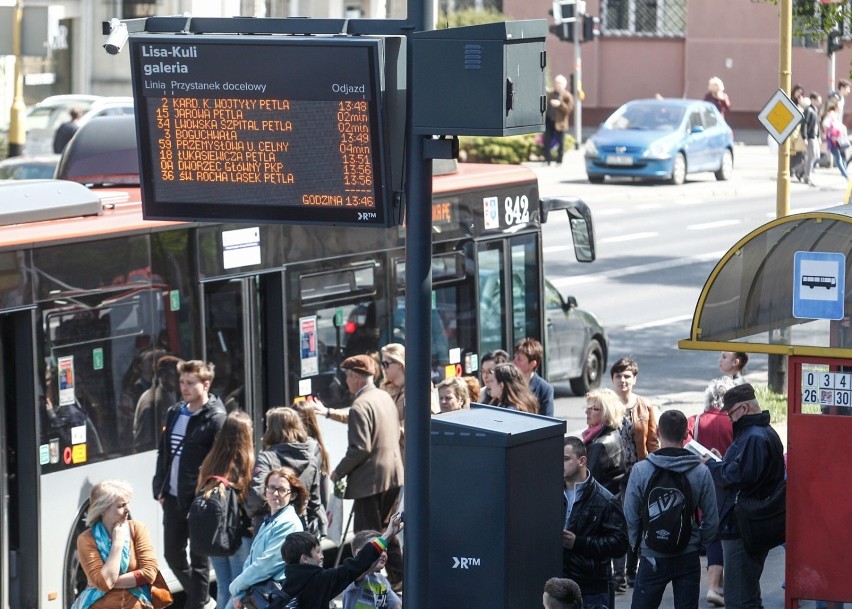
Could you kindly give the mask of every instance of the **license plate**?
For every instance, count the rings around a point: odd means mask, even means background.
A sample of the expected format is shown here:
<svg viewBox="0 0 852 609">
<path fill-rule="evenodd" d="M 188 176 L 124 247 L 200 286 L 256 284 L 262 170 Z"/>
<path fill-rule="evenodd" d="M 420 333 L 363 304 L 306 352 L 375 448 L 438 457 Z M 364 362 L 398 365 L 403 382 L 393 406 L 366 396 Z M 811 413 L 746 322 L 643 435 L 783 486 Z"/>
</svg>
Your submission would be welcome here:
<svg viewBox="0 0 852 609">
<path fill-rule="evenodd" d="M 618 165 L 622 166 L 633 165 L 633 158 L 628 156 L 618 156 L 612 155 L 606 157 L 606 163 L 609 165 Z"/>
</svg>

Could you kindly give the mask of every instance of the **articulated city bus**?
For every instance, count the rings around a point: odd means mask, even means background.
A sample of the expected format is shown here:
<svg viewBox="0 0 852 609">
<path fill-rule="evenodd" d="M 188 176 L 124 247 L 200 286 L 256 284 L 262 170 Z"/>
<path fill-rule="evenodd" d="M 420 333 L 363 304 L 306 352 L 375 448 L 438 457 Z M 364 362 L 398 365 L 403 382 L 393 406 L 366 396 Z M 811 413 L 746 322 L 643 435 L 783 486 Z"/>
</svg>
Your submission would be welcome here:
<svg viewBox="0 0 852 609">
<path fill-rule="evenodd" d="M 78 181 L 0 181 L 0 439 L 0 497 L 0 593 L 3 607 L 68 608 L 85 581 L 76 556 L 75 538 L 85 528 L 84 517 L 91 485 L 105 478 L 126 478 L 134 486 L 133 516 L 149 525 L 164 574 L 173 580 L 162 557 L 161 511 L 150 487 L 156 460 L 155 446 L 164 411 L 179 398 L 174 377 L 157 364 L 175 358 L 208 360 L 216 365 L 212 390 L 230 409 L 243 408 L 252 415 L 259 440 L 265 410 L 311 394 L 333 408 L 348 404 L 337 365 L 348 355 L 374 351 L 389 342 L 405 342 L 405 229 L 144 221 L 134 174 L 117 166 L 135 157 L 115 150 L 86 156 L 83 129 L 61 160 L 60 174 Z M 542 271 L 541 227 L 548 214 L 569 214 L 579 260 L 595 257 L 589 208 L 575 199 L 540 200 L 535 175 L 524 167 L 460 165 L 455 173 L 434 178 L 432 319 L 432 374 L 436 381 L 449 375 L 477 373 L 479 357 L 488 350 L 510 347 L 520 337 L 533 336 L 564 350 L 559 376 L 583 388 L 594 384 L 606 362 L 606 337 L 595 320 L 546 284 Z M 345 450 L 345 426 L 325 423 L 334 460 Z M 124 119 L 97 119 L 84 128 L 94 132 L 102 122 L 113 139 Z M 567 324 L 558 338 L 547 339 L 546 325 Z"/>
</svg>

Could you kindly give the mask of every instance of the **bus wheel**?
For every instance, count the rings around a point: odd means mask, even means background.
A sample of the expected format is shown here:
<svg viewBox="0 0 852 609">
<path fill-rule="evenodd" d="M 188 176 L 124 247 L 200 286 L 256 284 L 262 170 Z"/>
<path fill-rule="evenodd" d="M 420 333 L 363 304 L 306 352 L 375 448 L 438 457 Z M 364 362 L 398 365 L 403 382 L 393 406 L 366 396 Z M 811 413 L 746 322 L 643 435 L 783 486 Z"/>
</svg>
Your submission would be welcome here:
<svg viewBox="0 0 852 609">
<path fill-rule="evenodd" d="M 585 359 L 581 376 L 574 379 L 570 379 L 570 386 L 575 396 L 583 396 L 589 391 L 600 386 L 603 363 L 603 352 L 599 342 L 593 338 L 590 342 Z"/>
<path fill-rule="evenodd" d="M 66 602 L 66 607 L 70 607 L 79 594 L 87 585 L 87 578 L 85 573 L 81 566 L 77 550 L 76 539 L 87 528 L 81 516 L 78 520 L 68 544 L 64 563 L 65 567 L 64 598 Z"/>
</svg>

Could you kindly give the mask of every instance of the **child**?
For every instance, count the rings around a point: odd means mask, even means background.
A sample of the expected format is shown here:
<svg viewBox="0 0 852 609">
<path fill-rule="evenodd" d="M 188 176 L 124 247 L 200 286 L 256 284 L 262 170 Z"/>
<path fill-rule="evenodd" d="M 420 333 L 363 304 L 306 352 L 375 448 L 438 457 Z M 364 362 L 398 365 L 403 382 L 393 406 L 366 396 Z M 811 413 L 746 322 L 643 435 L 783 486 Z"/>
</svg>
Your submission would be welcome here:
<svg viewBox="0 0 852 609">
<path fill-rule="evenodd" d="M 340 566 L 326 570 L 322 569 L 323 557 L 319 541 L 312 534 L 303 532 L 291 533 L 284 541 L 281 551 L 286 564 L 283 591 L 293 598 L 298 598 L 298 609 L 327 609 L 330 602 L 358 578 L 373 571 L 382 559 L 388 543 L 402 528 L 402 513 L 393 516 L 384 534 L 364 546 L 354 557 L 346 559 Z"/>
<path fill-rule="evenodd" d="M 390 583 L 381 571 L 387 559 L 386 553 L 382 553 L 381 557 L 373 565 L 370 570 L 357 579 L 344 591 L 343 602 L 343 609 L 377 609 L 381 608 L 398 609 L 402 606 L 401 600 L 391 588 Z M 352 542 L 352 551 L 357 554 L 365 545 L 372 542 L 379 536 L 379 532 L 374 530 L 365 530 L 357 533 Z"/>
</svg>

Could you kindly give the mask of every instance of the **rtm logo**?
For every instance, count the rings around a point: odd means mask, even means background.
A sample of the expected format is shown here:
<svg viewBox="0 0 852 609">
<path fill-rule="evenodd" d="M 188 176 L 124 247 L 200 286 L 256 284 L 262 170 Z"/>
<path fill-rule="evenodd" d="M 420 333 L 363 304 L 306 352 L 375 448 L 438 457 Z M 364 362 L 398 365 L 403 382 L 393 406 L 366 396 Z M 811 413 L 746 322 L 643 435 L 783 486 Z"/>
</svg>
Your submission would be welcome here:
<svg viewBox="0 0 852 609">
<path fill-rule="evenodd" d="M 375 212 L 358 212 L 358 216 L 357 219 L 360 220 L 369 220 L 376 219 L 377 215 Z"/>
<path fill-rule="evenodd" d="M 481 558 L 464 558 L 452 557 L 454 562 L 452 568 L 454 569 L 458 568 L 465 569 L 476 566 L 481 566 Z"/>
</svg>

